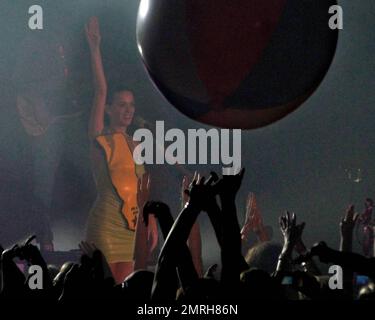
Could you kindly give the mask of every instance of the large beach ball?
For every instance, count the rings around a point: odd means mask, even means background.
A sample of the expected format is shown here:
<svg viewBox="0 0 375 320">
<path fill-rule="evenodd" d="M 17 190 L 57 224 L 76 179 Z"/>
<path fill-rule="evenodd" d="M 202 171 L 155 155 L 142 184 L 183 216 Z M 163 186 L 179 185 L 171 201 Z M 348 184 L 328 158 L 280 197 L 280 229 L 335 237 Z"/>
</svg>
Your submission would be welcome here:
<svg viewBox="0 0 375 320">
<path fill-rule="evenodd" d="M 317 88 L 326 74 L 334 56 L 339 31 L 330 29 L 328 23 L 331 16 L 329 8 L 336 4 L 336 0 L 141 0 L 137 24 L 137 38 L 140 54 L 151 78 L 160 91 L 170 103 L 183 113 L 191 118 L 204 123 L 220 127 L 249 129 L 264 126 L 284 117 L 302 104 Z"/>
</svg>

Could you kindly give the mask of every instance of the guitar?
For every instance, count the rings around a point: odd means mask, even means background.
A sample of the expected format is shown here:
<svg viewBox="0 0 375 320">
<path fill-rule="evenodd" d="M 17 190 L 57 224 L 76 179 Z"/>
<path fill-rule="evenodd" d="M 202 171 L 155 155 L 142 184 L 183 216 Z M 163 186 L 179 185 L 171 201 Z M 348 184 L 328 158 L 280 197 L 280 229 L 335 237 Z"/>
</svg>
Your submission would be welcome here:
<svg viewBox="0 0 375 320">
<path fill-rule="evenodd" d="M 79 116 L 84 112 L 82 111 L 75 112 L 71 114 L 55 116 L 50 114 L 47 109 L 43 100 L 43 99 L 34 98 L 18 95 L 16 101 L 17 110 L 20 117 L 21 122 L 25 130 L 29 135 L 34 137 L 44 135 L 48 130 L 50 126 L 56 123 L 62 122 L 72 118 L 74 118 Z"/>
</svg>

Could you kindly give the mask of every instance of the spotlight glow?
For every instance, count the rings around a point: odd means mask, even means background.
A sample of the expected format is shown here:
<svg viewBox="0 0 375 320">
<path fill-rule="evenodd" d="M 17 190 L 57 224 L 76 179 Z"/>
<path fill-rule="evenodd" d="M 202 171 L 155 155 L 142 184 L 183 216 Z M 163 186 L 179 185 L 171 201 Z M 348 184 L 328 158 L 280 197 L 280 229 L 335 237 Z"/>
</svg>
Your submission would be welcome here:
<svg viewBox="0 0 375 320">
<path fill-rule="evenodd" d="M 139 11 L 139 16 L 142 20 L 143 19 L 146 17 L 149 10 L 149 0 L 142 0 L 140 4 Z"/>
</svg>

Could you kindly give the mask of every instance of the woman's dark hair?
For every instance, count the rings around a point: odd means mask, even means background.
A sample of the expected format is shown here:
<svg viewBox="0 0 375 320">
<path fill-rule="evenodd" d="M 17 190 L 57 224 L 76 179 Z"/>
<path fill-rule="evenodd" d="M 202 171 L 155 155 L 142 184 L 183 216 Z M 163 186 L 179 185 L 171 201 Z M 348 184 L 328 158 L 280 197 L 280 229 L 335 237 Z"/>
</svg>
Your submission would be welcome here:
<svg viewBox="0 0 375 320">
<path fill-rule="evenodd" d="M 133 89 L 129 89 L 129 86 L 123 85 L 119 85 L 111 87 L 110 88 L 108 91 L 107 100 L 106 102 L 109 107 L 113 102 L 114 98 L 117 93 L 127 91 L 133 93 L 133 96 L 135 96 L 134 90 Z M 104 126 L 108 128 L 110 124 L 110 119 L 107 113 L 105 113 L 104 116 Z M 129 133 L 135 130 L 134 125 L 131 125 L 129 128 Z"/>
<path fill-rule="evenodd" d="M 123 85 L 119 85 L 117 86 L 111 87 L 108 92 L 107 99 L 107 104 L 110 105 L 113 103 L 114 98 L 117 93 L 125 91 L 132 92 L 134 96 L 134 91 L 127 86 Z"/>
</svg>

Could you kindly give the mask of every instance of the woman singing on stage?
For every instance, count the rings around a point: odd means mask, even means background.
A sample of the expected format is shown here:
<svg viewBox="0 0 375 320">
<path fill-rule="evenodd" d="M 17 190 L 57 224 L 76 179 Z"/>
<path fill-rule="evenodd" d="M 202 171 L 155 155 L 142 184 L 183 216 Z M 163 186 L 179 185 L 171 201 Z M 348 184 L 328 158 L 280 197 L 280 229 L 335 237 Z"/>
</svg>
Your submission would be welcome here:
<svg viewBox="0 0 375 320">
<path fill-rule="evenodd" d="M 135 247 L 136 233 L 138 238 L 147 238 L 143 243 L 148 239 L 149 243 L 148 249 L 153 250 L 156 246 L 158 237 L 155 219 L 150 220 L 147 232 L 139 232 L 140 226 L 143 222 L 138 222 L 139 208 L 145 200 L 146 183 L 141 182 L 145 175 L 144 167 L 136 165 L 133 159 L 134 142 L 127 134 L 127 128 L 132 122 L 135 110 L 133 93 L 126 89 L 120 89 L 114 92 L 107 102 L 107 85 L 102 62 L 100 47 L 101 36 L 97 17 L 92 17 L 85 28 L 87 39 L 90 49 L 95 92 L 89 124 L 89 135 L 91 142 L 91 158 L 93 166 L 93 171 L 97 188 L 97 198 L 90 212 L 87 224 L 86 241 L 92 243 L 102 251 L 109 264 L 116 283 L 121 283 L 127 275 L 133 272 L 134 268 Z M 143 263 L 136 265 L 135 268 L 146 267 L 144 258 Z M 105 127 L 105 113 L 109 119 L 109 126 Z M 144 252 L 144 246 L 140 251 Z"/>
</svg>

